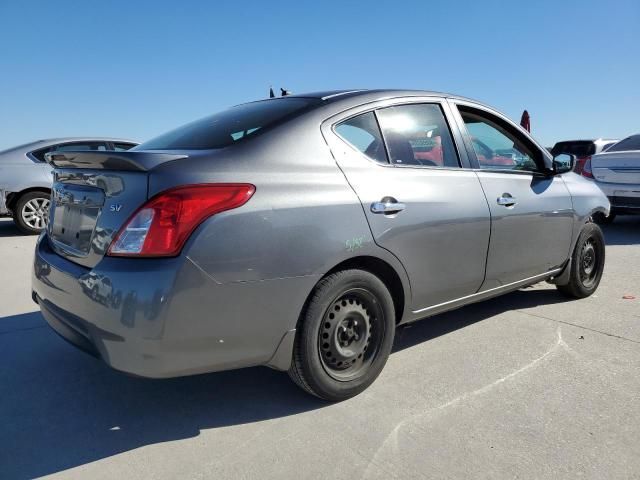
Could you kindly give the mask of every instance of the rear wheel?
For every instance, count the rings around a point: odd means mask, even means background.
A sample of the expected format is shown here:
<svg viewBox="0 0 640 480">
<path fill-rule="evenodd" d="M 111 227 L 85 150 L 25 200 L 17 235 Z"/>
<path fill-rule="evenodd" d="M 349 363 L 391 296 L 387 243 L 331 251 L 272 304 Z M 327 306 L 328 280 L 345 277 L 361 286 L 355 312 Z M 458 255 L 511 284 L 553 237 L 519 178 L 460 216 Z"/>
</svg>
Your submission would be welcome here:
<svg viewBox="0 0 640 480">
<path fill-rule="evenodd" d="M 17 200 L 13 214 L 13 219 L 17 226 L 23 233 L 30 234 L 38 234 L 46 227 L 49 217 L 50 195 L 45 192 L 36 191 L 24 194 Z"/>
<path fill-rule="evenodd" d="M 591 295 L 598 288 L 604 268 L 605 260 L 605 246 L 604 237 L 599 226 L 593 223 L 588 223 L 583 228 L 579 236 L 571 258 L 570 273 L 570 278 L 568 284 L 556 286 L 559 291 L 568 296 L 576 298 L 584 298 Z"/>
<path fill-rule="evenodd" d="M 307 306 L 303 312 L 296 336 L 292 365 L 288 373 L 296 384 L 308 392 L 325 400 L 338 401 L 357 395 L 368 387 L 377 377 L 383 368 L 391 351 L 395 329 L 395 315 L 392 297 L 384 284 L 377 276 L 363 270 L 344 270 L 328 276 L 317 285 Z"/>
</svg>

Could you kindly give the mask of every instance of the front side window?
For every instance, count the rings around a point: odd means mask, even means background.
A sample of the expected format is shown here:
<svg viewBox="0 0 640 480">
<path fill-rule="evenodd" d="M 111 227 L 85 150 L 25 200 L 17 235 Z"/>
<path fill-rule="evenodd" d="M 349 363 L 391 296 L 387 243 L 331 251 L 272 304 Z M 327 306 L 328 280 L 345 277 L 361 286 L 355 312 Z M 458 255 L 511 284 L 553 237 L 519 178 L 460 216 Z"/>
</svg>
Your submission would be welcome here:
<svg viewBox="0 0 640 480">
<path fill-rule="evenodd" d="M 379 127 L 373 111 L 349 119 L 337 125 L 335 128 L 336 133 L 345 141 L 365 155 L 378 163 L 384 164 L 388 164 L 387 158 Z"/>
<path fill-rule="evenodd" d="M 517 170 L 526 171 L 539 171 L 536 161 L 537 156 L 534 149 L 526 144 L 526 140 L 508 130 L 506 126 L 500 123 L 498 119 L 493 119 L 483 113 L 460 107 L 459 109 L 464 122 L 481 169 Z"/>
<path fill-rule="evenodd" d="M 384 108 L 376 111 L 391 163 L 405 166 L 460 167 L 458 158 L 449 129 L 440 106 L 436 104 L 411 104 Z"/>
</svg>

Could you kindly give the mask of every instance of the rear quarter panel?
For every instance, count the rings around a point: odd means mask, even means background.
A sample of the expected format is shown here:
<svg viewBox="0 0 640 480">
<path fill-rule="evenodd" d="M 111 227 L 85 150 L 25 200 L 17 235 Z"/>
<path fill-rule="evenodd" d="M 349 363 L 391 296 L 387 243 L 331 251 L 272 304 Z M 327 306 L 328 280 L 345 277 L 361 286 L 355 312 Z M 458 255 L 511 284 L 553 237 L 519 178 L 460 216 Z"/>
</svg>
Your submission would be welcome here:
<svg viewBox="0 0 640 480">
<path fill-rule="evenodd" d="M 190 152 L 190 160 L 170 162 L 152 171 L 149 180 L 149 196 L 178 184 L 229 182 L 251 183 L 256 186 L 256 192 L 247 204 L 237 209 L 219 214 L 205 221 L 190 238 L 183 252 L 213 285 L 243 285 L 247 288 L 228 289 L 233 301 L 246 314 L 259 318 L 266 313 L 264 305 L 274 305 L 270 317 L 277 312 L 284 322 L 277 328 L 294 329 L 302 307 L 313 287 L 322 276 L 340 262 L 356 256 L 373 256 L 389 262 L 400 276 L 408 293 L 408 285 L 403 268 L 396 259 L 375 244 L 359 200 L 335 162 L 320 132 L 319 122 L 300 120 L 285 124 L 286 128 L 219 152 Z M 205 290 L 192 290 L 202 304 L 208 304 Z M 263 298 L 262 292 L 269 292 L 268 298 Z"/>
</svg>

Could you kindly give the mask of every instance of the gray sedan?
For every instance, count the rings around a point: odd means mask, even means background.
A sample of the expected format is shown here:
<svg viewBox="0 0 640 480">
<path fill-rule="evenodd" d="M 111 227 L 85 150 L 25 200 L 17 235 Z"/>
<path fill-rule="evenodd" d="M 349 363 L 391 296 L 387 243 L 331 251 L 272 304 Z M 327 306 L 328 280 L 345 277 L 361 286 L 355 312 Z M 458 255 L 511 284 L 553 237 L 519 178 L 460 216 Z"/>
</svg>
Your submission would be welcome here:
<svg viewBox="0 0 640 480">
<path fill-rule="evenodd" d="M 609 201 L 595 185 L 572 172 L 574 157 L 564 155 L 554 158 L 520 127 L 493 109 L 470 99 L 430 92 L 381 90 L 325 92 L 271 99 L 241 105 L 174 130 L 126 152 L 52 152 L 47 158 L 55 168 L 50 224 L 37 243 L 33 276 L 33 296 L 50 326 L 64 338 L 121 371 L 145 377 L 170 377 L 260 365 L 286 371 L 301 388 L 325 400 L 340 400 L 356 395 L 375 380 L 388 358 L 398 326 L 545 280 L 555 283 L 562 294 L 578 299 L 592 294 L 599 285 L 606 254 L 601 229 L 590 220 L 595 213 L 608 214 Z"/>
<path fill-rule="evenodd" d="M 60 138 L 41 140 L 11 148 L 0 152 L 0 215 L 11 215 L 19 229 L 23 232 L 29 234 L 39 233 L 47 224 L 52 180 L 51 167 L 44 160 L 47 153 L 55 151 L 81 150 L 94 151 L 104 151 L 108 150 L 123 151 L 135 146 L 137 142 L 112 138 Z"/>
</svg>

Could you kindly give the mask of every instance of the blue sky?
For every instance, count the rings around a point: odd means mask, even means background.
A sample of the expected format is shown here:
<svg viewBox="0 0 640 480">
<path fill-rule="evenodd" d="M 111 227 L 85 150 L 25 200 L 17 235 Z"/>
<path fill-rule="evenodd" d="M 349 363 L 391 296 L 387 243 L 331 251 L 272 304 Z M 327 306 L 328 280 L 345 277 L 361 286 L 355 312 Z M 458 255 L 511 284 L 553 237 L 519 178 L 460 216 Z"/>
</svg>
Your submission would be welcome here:
<svg viewBox="0 0 640 480">
<path fill-rule="evenodd" d="M 640 4 L 639 0 L 583 1 L 365 1 L 266 2 L 238 1 L 58 1 L 0 0 L 0 149 L 37 139 L 55 136 L 106 135 L 145 140 L 181 124 L 238 103 L 265 97 L 271 84 L 298 92 L 346 88 L 417 88 L 456 93 L 485 101 L 518 121 L 524 107 L 531 113 L 533 135 L 549 146 L 559 139 L 582 137 L 621 137 L 640 131 Z"/>
</svg>

